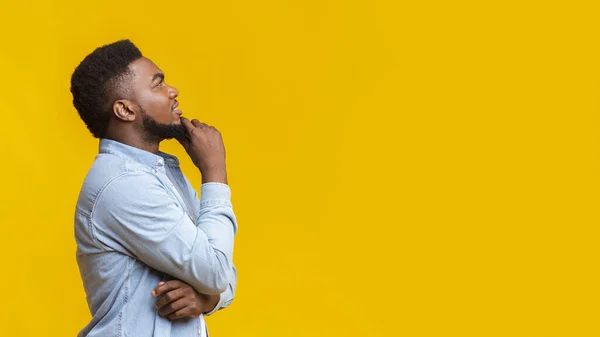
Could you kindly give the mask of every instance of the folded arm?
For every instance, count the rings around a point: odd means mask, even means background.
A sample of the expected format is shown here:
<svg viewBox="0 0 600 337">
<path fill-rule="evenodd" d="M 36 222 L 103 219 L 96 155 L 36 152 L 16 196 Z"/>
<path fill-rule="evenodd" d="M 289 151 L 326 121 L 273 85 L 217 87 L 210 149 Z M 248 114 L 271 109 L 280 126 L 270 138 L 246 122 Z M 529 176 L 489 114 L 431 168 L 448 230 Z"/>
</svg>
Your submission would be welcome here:
<svg viewBox="0 0 600 337">
<path fill-rule="evenodd" d="M 176 200 L 155 176 L 141 172 L 128 172 L 115 179 L 101 192 L 92 215 L 92 221 L 97 239 L 105 248 L 120 251 L 138 259 L 155 269 L 168 274 L 187 283 L 200 293 L 210 295 L 215 295 L 231 291 L 231 281 L 235 274 L 232 259 L 234 238 L 237 228 L 237 224 L 230 200 L 230 191 L 227 185 L 215 183 L 202 184 L 202 198 L 199 202 L 199 214 L 197 220 L 197 227 L 178 205 Z"/>
</svg>

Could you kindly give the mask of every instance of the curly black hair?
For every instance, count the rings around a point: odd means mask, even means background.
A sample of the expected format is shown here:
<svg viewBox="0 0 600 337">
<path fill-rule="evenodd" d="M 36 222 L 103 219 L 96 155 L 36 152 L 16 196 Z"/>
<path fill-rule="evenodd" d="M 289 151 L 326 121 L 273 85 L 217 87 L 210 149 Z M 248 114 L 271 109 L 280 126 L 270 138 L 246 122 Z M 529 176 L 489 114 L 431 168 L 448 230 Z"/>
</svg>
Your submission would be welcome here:
<svg viewBox="0 0 600 337">
<path fill-rule="evenodd" d="M 89 130 L 95 138 L 102 138 L 106 133 L 110 119 L 110 113 L 114 101 L 121 98 L 125 98 L 129 93 L 128 87 L 122 84 L 129 74 L 128 65 L 143 56 L 140 50 L 129 40 L 121 40 L 116 42 L 99 47 L 86 57 L 77 67 L 71 77 L 71 86 L 70 90 L 73 96 L 73 104 Z"/>
</svg>

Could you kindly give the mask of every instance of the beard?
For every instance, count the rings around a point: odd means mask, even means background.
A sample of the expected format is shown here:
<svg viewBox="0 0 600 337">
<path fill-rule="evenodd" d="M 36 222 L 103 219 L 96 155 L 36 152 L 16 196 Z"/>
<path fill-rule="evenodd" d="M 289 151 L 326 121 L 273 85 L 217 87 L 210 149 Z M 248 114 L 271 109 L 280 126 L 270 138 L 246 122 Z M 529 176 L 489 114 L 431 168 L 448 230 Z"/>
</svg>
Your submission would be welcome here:
<svg viewBox="0 0 600 337">
<path fill-rule="evenodd" d="M 143 123 L 143 129 L 147 137 L 146 138 L 157 139 L 155 140 L 161 141 L 165 139 L 176 139 L 181 140 L 186 138 L 186 132 L 185 127 L 181 124 L 161 124 L 156 121 L 151 117 L 142 109 Z"/>
</svg>

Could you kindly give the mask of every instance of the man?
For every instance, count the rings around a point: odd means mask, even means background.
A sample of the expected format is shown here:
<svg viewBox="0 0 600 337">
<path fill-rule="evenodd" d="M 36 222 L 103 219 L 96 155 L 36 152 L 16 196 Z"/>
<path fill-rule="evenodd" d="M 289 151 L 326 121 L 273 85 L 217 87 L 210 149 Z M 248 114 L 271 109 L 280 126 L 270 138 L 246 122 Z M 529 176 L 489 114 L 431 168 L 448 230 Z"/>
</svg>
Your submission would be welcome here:
<svg viewBox="0 0 600 337">
<path fill-rule="evenodd" d="M 135 336 L 176 337 L 207 336 L 204 317 L 229 305 L 233 299 L 236 282 L 236 271 L 232 261 L 234 237 L 237 229 L 237 223 L 232 209 L 225 165 L 225 151 L 221 135 L 215 128 L 195 120 L 186 120 L 178 108 L 177 89 L 165 83 L 163 72 L 127 39 L 97 48 L 81 62 L 72 75 L 71 88 L 74 106 L 93 136 L 100 139 L 99 152 L 83 183 L 75 212 L 75 235 L 77 243 L 77 259 L 93 320 L 78 334 L 90 337 Z M 180 170 L 177 158 L 159 151 L 160 141 L 172 138 L 180 142 L 202 175 L 201 199 Z"/>
</svg>

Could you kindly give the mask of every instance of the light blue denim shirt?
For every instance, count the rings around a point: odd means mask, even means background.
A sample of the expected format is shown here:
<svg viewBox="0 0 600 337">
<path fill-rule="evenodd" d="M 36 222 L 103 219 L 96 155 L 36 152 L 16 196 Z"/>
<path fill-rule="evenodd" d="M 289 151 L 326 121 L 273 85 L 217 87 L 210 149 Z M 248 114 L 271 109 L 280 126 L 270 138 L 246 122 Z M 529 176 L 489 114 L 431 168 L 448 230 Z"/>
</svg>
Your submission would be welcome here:
<svg viewBox="0 0 600 337">
<path fill-rule="evenodd" d="M 229 305 L 233 299 L 236 285 L 236 270 L 232 261 L 234 237 L 238 227 L 230 200 L 230 189 L 226 184 L 206 183 L 201 186 L 201 200 L 181 171 L 176 157 L 161 152 L 155 154 L 108 139 L 101 139 L 99 153 L 86 177 L 78 199 L 75 215 L 75 236 L 77 244 L 77 259 L 92 320 L 79 334 L 80 337 L 123 337 L 127 336 L 180 337 L 207 336 L 204 316 L 171 321 L 160 316 L 154 306 L 157 299 L 150 295 L 159 282 L 175 278 L 187 283 L 199 292 L 206 294 L 221 294 L 221 299 L 212 313 Z"/>
</svg>

